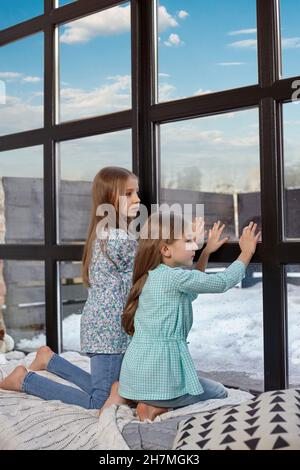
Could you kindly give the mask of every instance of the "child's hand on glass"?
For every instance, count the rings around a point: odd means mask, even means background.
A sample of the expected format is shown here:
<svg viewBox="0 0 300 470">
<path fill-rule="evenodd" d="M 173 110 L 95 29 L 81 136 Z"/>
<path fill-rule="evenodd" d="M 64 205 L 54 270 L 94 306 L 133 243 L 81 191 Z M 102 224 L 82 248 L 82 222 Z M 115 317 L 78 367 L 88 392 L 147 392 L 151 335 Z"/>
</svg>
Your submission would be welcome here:
<svg viewBox="0 0 300 470">
<path fill-rule="evenodd" d="M 220 238 L 225 227 L 225 223 L 221 226 L 220 227 L 221 222 L 219 221 L 215 223 L 214 223 L 213 227 L 209 231 L 207 243 L 205 249 L 208 254 L 210 254 L 216 251 L 225 243 L 229 240 L 229 237 L 224 238 L 221 240 Z"/>
<path fill-rule="evenodd" d="M 261 235 L 261 234 L 260 230 L 256 235 L 257 225 L 257 224 L 253 222 L 250 222 L 250 224 L 244 228 L 241 236 L 239 240 L 239 245 L 242 252 L 246 252 L 252 255 L 255 253 L 256 247 Z"/>
</svg>

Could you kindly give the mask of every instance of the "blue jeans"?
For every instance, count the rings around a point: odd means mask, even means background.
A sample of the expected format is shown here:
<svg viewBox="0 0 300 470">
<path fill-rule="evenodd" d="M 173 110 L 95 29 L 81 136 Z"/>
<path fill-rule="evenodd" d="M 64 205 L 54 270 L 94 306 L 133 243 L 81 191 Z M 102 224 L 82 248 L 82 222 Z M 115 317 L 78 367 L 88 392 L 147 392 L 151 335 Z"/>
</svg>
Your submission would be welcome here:
<svg viewBox="0 0 300 470">
<path fill-rule="evenodd" d="M 48 362 L 47 371 L 48 371 L 78 386 L 81 390 L 55 382 L 33 372 L 29 371 L 24 380 L 22 386 L 22 391 L 46 400 L 59 400 L 65 403 L 70 404 L 77 405 L 87 409 L 98 409 L 102 407 L 109 395 L 113 383 L 119 379 L 120 370 L 124 354 L 89 354 L 91 367 L 91 374 L 74 365 L 55 353 Z"/>
<path fill-rule="evenodd" d="M 217 382 L 204 378 L 200 378 L 199 381 L 203 388 L 204 392 L 199 395 L 190 395 L 188 394 L 168 400 L 141 400 L 141 402 L 157 407 L 166 408 L 171 408 L 175 409 L 190 405 L 203 401 L 211 399 L 218 399 L 227 398 L 228 394 L 224 386 Z"/>
</svg>

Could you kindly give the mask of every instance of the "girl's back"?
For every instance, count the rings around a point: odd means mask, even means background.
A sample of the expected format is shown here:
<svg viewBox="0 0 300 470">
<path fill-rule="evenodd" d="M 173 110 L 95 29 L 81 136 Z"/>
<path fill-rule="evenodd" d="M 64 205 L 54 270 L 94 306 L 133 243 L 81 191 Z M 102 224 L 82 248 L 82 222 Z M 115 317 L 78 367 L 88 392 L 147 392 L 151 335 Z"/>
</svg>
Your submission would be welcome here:
<svg viewBox="0 0 300 470">
<path fill-rule="evenodd" d="M 91 260 L 89 267 L 89 276 L 90 286 L 88 290 L 88 297 L 82 313 L 81 322 L 81 348 L 83 352 L 91 353 L 114 354 L 124 353 L 128 344 L 128 335 L 121 329 L 121 316 L 131 287 L 133 266 L 137 243 L 135 239 L 131 238 L 121 229 L 115 229 L 111 228 L 107 242 L 103 244 L 100 239 L 96 239 L 93 244 L 93 250 Z"/>
<path fill-rule="evenodd" d="M 148 272 L 148 277 L 140 295 L 134 321 L 135 333 L 133 339 L 137 340 L 141 338 L 145 340 L 155 339 L 168 340 L 182 340 L 185 342 L 187 335 L 192 325 L 193 315 L 191 304 L 191 296 L 187 293 L 181 292 L 179 288 L 180 279 L 185 270 L 171 268 L 162 263 L 156 268 Z"/>
</svg>

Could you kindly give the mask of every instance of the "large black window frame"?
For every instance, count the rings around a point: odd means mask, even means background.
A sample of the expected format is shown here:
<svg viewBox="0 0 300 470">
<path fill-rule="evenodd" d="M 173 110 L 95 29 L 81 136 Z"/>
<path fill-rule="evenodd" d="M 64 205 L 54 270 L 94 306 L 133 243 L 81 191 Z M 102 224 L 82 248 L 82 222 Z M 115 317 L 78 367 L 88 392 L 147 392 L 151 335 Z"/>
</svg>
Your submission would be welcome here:
<svg viewBox="0 0 300 470">
<path fill-rule="evenodd" d="M 283 129 L 282 104 L 292 101 L 293 84 L 300 76 L 281 80 L 281 48 L 279 0 L 257 0 L 257 20 L 259 83 L 255 85 L 157 104 L 157 48 L 156 39 L 157 9 L 156 0 L 131 0 L 132 108 L 126 111 L 56 124 L 58 92 L 58 47 L 57 26 L 67 22 L 124 3 L 113 0 L 82 0 L 57 8 L 55 0 L 44 0 L 44 14 L 1 31 L 0 36 L 0 47 L 38 32 L 44 32 L 44 128 L 7 135 L 0 137 L 0 152 L 43 144 L 44 154 L 44 220 L 45 238 L 43 245 L 0 245 L 0 259 L 31 260 L 43 260 L 45 265 L 46 329 L 46 343 L 56 351 L 61 351 L 60 317 L 59 262 L 81 260 L 83 246 L 57 243 L 57 217 L 58 213 L 56 144 L 62 141 L 126 129 L 132 129 L 132 169 L 140 178 L 141 196 L 148 209 L 159 201 L 160 174 L 159 165 L 159 124 L 196 117 L 201 117 L 258 107 L 260 116 L 261 205 L 263 242 L 259 244 L 253 262 L 262 264 L 263 274 L 263 308 L 265 389 L 270 390 L 288 387 L 287 330 L 287 302 L 285 272 L 285 265 L 300 263 L 300 240 L 284 240 L 283 161 Z M 211 262 L 231 262 L 239 255 L 238 242 L 230 242 L 211 257 Z"/>
</svg>

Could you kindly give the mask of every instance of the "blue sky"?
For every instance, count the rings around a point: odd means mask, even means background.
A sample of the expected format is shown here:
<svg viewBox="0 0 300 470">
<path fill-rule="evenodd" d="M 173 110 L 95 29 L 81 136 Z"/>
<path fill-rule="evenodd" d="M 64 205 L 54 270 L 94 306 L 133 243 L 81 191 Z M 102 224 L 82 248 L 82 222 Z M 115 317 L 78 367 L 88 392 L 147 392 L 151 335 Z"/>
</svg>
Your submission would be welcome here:
<svg viewBox="0 0 300 470">
<path fill-rule="evenodd" d="M 222 0 L 213 0 L 209 2 L 193 1 L 168 0 L 160 2 L 161 8 L 165 8 L 177 24 L 172 28 L 159 27 L 160 42 L 159 55 L 160 72 L 170 74 L 175 83 L 176 89 L 175 93 L 181 96 L 188 96 L 196 93 L 200 90 L 207 91 L 215 91 L 258 83 L 256 52 L 255 47 L 244 48 L 233 46 L 233 44 L 245 39 L 256 40 L 256 9 L 254 0 L 244 0 L 240 2 L 233 0 L 226 1 L 226 9 Z M 162 9 L 161 16 L 166 16 Z M 163 23 L 168 24 L 167 19 Z M 239 35 L 237 31 L 243 31 Z M 250 31 L 247 35 L 244 31 Z"/>
<path fill-rule="evenodd" d="M 209 2 L 196 0 L 161 0 L 159 4 L 158 38 L 159 78 L 159 100 L 164 101 L 243 86 L 257 84 L 256 15 L 256 0 L 213 0 Z M 60 45 L 60 120 L 70 120 L 127 109 L 131 107 L 130 18 L 130 6 L 125 4 L 59 27 Z M 205 178 L 205 187 L 220 186 L 220 181 L 224 179 L 224 187 L 236 186 L 232 178 L 224 174 L 224 164 L 231 165 L 234 154 L 239 162 L 236 167 L 237 179 L 245 182 L 238 189 L 259 186 L 258 139 L 258 113 L 256 109 L 212 118 L 197 119 L 162 127 L 162 164 L 165 181 L 174 181 L 185 166 L 192 169 L 201 164 L 203 172 L 212 176 Z M 5 105 L 0 105 L 3 118 L 0 124 L 0 134 L 36 128 L 43 126 L 43 33 L 39 34 L 0 48 L 0 80 L 5 83 L 7 100 Z M 283 77 L 300 75 L 300 33 L 297 18 L 299 0 L 282 0 Z M 90 164 L 90 176 L 82 156 L 95 160 L 95 155 L 102 153 L 97 150 L 97 139 L 82 139 L 69 145 L 65 144 L 64 159 L 71 162 L 74 155 L 74 165 L 64 165 L 64 175 L 69 178 L 92 177 L 95 164 Z M 7 27 L 43 12 L 43 0 L 0 0 L 0 27 Z M 290 164 L 300 164 L 299 154 L 300 142 L 299 138 L 300 106 L 294 104 L 285 106 L 286 161 Z M 116 154 L 116 164 L 130 160 L 131 148 L 128 133 L 116 133 L 106 136 Z M 31 153 L 27 151 L 27 171 L 35 176 L 34 153 L 41 154 L 37 148 Z M 8 169 L 2 153 L 1 164 L 3 174 L 10 173 L 12 165 Z M 107 159 L 107 142 L 104 156 L 99 157 L 99 165 Z M 181 141 L 174 145 L 174 134 L 182 135 Z M 215 167 L 203 168 L 210 157 Z M 61 6 L 71 1 L 60 1 Z"/>
</svg>

